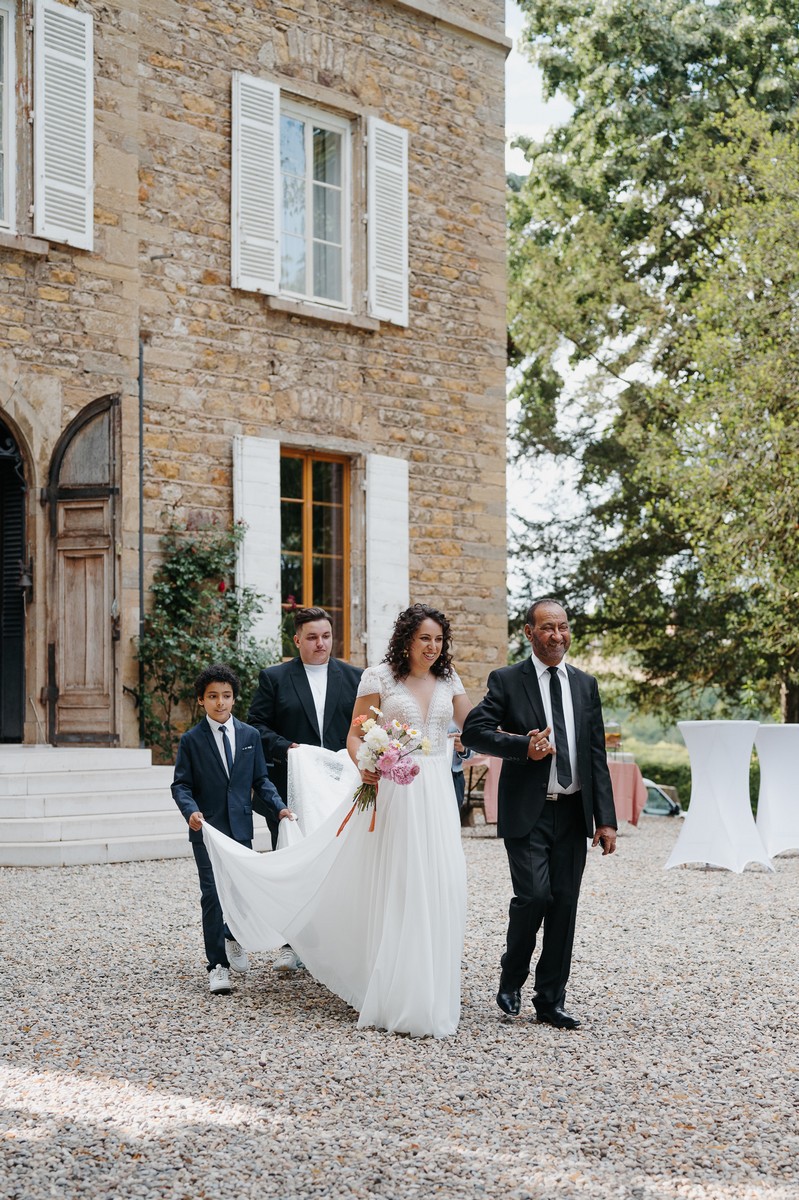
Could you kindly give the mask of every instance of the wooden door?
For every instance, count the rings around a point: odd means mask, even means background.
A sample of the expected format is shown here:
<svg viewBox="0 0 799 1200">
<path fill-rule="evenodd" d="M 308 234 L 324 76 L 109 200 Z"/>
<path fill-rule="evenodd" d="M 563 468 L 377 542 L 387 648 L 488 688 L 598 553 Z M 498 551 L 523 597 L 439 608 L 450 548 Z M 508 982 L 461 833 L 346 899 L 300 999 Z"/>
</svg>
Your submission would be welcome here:
<svg viewBox="0 0 799 1200">
<path fill-rule="evenodd" d="M 57 635 L 55 641 L 55 674 L 57 689 L 55 708 L 57 741 L 111 742 L 115 729 L 114 704 L 114 646 L 113 633 L 114 567 L 110 500 L 59 501 L 56 558 Z"/>
<path fill-rule="evenodd" d="M 118 492 L 118 395 L 99 398 L 82 411 L 64 432 L 54 452 L 45 499 L 49 505 L 50 531 L 48 621 L 48 683 L 44 693 L 48 710 L 48 739 L 54 744 L 77 743 L 101 745 L 118 743 L 117 720 L 118 705 L 115 652 L 119 631 L 116 512 Z"/>
</svg>

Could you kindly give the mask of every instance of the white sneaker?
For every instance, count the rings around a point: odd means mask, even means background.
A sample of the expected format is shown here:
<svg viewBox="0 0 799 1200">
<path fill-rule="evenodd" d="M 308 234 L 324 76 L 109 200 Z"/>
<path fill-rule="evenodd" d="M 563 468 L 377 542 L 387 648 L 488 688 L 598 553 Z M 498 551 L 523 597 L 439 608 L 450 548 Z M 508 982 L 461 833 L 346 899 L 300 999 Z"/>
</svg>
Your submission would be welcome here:
<svg viewBox="0 0 799 1200">
<path fill-rule="evenodd" d="M 208 974 L 209 985 L 209 989 L 212 994 L 225 994 L 230 993 L 231 989 L 228 968 L 219 965 L 215 965 Z"/>
<path fill-rule="evenodd" d="M 230 968 L 239 973 L 244 974 L 249 970 L 249 961 L 247 953 L 235 939 L 226 939 L 225 944 L 226 952 Z"/>
<path fill-rule="evenodd" d="M 281 950 L 273 962 L 273 970 L 284 973 L 295 971 L 302 966 L 298 957 L 290 946 L 285 946 Z"/>
</svg>

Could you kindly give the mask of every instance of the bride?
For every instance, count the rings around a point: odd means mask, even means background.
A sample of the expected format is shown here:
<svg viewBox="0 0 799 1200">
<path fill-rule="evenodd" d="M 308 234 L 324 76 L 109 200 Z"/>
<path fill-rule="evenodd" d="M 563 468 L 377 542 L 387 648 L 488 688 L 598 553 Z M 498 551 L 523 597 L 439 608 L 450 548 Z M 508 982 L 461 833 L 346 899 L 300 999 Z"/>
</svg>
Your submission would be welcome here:
<svg viewBox="0 0 799 1200">
<path fill-rule="evenodd" d="M 341 776 L 346 793 L 327 819 L 304 840 L 271 854 L 258 855 L 205 825 L 204 834 L 225 916 L 238 941 L 249 949 L 266 949 L 289 942 L 314 976 L 359 1012 L 358 1026 L 439 1038 L 456 1032 L 460 1012 L 460 966 L 465 923 L 466 882 L 458 810 L 452 782 L 447 734 L 451 719 L 461 728 L 471 705 L 450 660 L 450 625 L 442 611 L 417 603 L 398 615 L 384 662 L 363 672 L 353 716 L 369 715 L 372 707 L 380 709 L 385 721 L 397 720 L 418 730 L 432 744 L 429 755 L 416 758 L 421 771 L 407 786 L 380 779 L 374 828 L 371 832 L 372 812 L 355 810 L 342 829 L 359 776 L 353 767 Z M 353 760 L 361 741 L 354 723 L 347 747 Z M 362 772 L 363 782 L 376 782 L 377 776 Z"/>
</svg>

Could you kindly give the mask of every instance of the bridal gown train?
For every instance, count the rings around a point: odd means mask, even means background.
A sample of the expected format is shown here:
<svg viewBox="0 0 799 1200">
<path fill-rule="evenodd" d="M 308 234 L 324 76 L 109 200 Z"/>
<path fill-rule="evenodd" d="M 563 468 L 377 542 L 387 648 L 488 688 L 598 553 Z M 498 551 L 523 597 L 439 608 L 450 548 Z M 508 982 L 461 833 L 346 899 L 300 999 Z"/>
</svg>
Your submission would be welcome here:
<svg viewBox="0 0 799 1200">
<path fill-rule="evenodd" d="M 457 804 L 454 794 L 447 737 L 453 696 L 464 693 L 459 678 L 437 679 L 426 717 L 409 689 L 384 665 L 364 671 L 358 695 L 378 694 L 385 719 L 409 724 L 431 740 L 429 756 L 415 755 L 421 771 L 408 786 L 380 782 L 374 832 L 369 830 L 373 813 L 355 811 L 337 837 L 360 777 L 347 763 L 337 779 L 325 772 L 335 755 L 314 751 L 329 761 L 318 776 L 321 787 L 338 792 L 339 800 L 328 817 L 307 837 L 274 853 L 256 854 L 205 824 L 203 831 L 226 921 L 239 942 L 249 950 L 270 949 L 288 942 L 314 976 L 359 1012 L 358 1027 L 373 1027 L 415 1035 L 447 1036 L 456 1032 L 460 1011 L 460 975 L 466 904 L 466 878 Z M 310 759 L 306 776 L 314 777 L 314 761 Z"/>
</svg>

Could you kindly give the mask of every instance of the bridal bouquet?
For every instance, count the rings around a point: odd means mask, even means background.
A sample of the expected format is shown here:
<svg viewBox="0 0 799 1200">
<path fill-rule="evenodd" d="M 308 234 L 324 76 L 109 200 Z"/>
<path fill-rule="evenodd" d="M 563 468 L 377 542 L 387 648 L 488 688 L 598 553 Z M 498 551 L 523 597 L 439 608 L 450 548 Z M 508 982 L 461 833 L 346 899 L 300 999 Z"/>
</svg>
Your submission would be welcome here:
<svg viewBox="0 0 799 1200">
<path fill-rule="evenodd" d="M 419 766 L 410 756 L 419 750 L 423 755 L 429 753 L 430 743 L 417 730 L 396 720 L 383 724 L 383 713 L 372 706 L 373 718 L 363 714 L 355 718 L 353 724 L 360 729 L 362 741 L 356 756 L 358 769 L 373 772 L 400 785 L 408 785 L 419 772 Z M 376 807 L 378 785 L 362 782 L 356 790 L 353 799 L 353 806 L 338 832 L 343 828 L 356 808 L 361 812 Z M 374 812 L 370 829 L 374 829 Z"/>
</svg>

